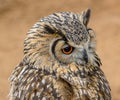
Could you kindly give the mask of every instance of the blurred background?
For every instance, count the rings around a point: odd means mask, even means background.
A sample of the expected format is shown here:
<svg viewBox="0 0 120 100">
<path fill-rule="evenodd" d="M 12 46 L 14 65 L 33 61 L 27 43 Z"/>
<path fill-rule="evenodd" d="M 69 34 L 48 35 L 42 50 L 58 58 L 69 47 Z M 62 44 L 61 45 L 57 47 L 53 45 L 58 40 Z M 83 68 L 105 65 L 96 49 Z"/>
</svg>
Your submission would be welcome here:
<svg viewBox="0 0 120 100">
<path fill-rule="evenodd" d="M 91 8 L 92 12 L 90 21 L 89 26 L 95 30 L 97 37 L 97 52 L 102 60 L 103 66 L 101 66 L 106 76 L 109 81 L 112 91 L 112 100 L 120 100 L 120 0 L 0 0 L 0 100 L 8 100 L 8 95 L 10 86 L 9 83 L 8 79 L 12 71 L 17 64 L 22 60 L 23 54 L 23 42 L 26 36 L 26 33 L 36 21 L 40 18 L 48 15 L 54 12 L 69 11 L 73 12 L 78 13 L 87 8 Z"/>
</svg>

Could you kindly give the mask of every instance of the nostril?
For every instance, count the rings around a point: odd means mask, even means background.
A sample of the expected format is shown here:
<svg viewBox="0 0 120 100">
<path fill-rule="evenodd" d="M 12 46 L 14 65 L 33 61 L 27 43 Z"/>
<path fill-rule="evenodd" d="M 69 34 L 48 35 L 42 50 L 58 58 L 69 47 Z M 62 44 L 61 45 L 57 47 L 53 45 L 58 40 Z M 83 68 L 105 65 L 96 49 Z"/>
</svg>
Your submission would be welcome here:
<svg viewBox="0 0 120 100">
<path fill-rule="evenodd" d="M 83 58 L 86 63 L 88 63 L 88 56 L 86 50 L 84 48 L 83 53 Z"/>
</svg>

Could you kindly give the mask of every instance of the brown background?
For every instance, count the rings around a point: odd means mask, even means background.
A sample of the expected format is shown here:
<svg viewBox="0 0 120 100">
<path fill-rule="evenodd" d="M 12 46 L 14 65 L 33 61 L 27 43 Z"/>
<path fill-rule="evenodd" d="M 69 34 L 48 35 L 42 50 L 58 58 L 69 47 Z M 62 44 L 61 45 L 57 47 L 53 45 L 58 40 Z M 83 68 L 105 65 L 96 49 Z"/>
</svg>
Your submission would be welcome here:
<svg viewBox="0 0 120 100">
<path fill-rule="evenodd" d="M 101 59 L 103 64 L 102 68 L 105 72 L 106 76 L 110 83 L 112 91 L 112 96 L 113 100 L 120 100 L 120 0 L 0 0 L 0 100 L 6 100 L 8 99 L 9 87 L 9 83 L 8 78 L 10 74 L 16 65 L 19 63 L 23 56 L 23 42 L 26 36 L 26 33 L 30 28 L 38 19 L 42 17 L 50 14 L 54 12 L 64 11 L 81 12 L 81 11 L 86 9 L 87 8 L 91 8 L 92 10 L 92 14 L 91 19 L 89 25 L 91 27 L 94 29 L 97 35 L 97 51 Z"/>
</svg>

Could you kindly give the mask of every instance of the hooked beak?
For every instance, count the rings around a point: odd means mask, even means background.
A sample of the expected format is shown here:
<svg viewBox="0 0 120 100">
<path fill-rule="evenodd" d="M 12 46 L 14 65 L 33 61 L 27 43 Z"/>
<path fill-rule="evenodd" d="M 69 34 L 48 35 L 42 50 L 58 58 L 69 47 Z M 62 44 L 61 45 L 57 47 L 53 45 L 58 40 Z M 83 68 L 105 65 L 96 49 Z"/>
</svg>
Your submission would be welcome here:
<svg viewBox="0 0 120 100">
<path fill-rule="evenodd" d="M 80 56 L 78 53 L 77 57 L 78 56 L 75 62 L 76 62 L 77 65 L 79 65 L 83 66 L 88 63 L 88 55 L 86 50 L 84 49 L 83 49 L 80 54 Z"/>
<path fill-rule="evenodd" d="M 88 55 L 86 50 L 84 49 L 82 53 L 83 59 L 85 62 L 86 63 L 88 63 Z"/>
</svg>

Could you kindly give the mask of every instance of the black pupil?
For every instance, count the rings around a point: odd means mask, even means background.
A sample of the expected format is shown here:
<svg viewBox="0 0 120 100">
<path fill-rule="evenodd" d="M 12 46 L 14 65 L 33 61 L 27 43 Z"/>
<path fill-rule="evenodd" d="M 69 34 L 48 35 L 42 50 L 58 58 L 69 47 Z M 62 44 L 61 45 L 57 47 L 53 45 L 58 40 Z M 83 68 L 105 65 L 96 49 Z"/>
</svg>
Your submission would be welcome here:
<svg viewBox="0 0 120 100">
<path fill-rule="evenodd" d="M 69 52 L 71 48 L 72 47 L 68 46 L 64 48 L 65 53 L 66 52 Z"/>
</svg>

